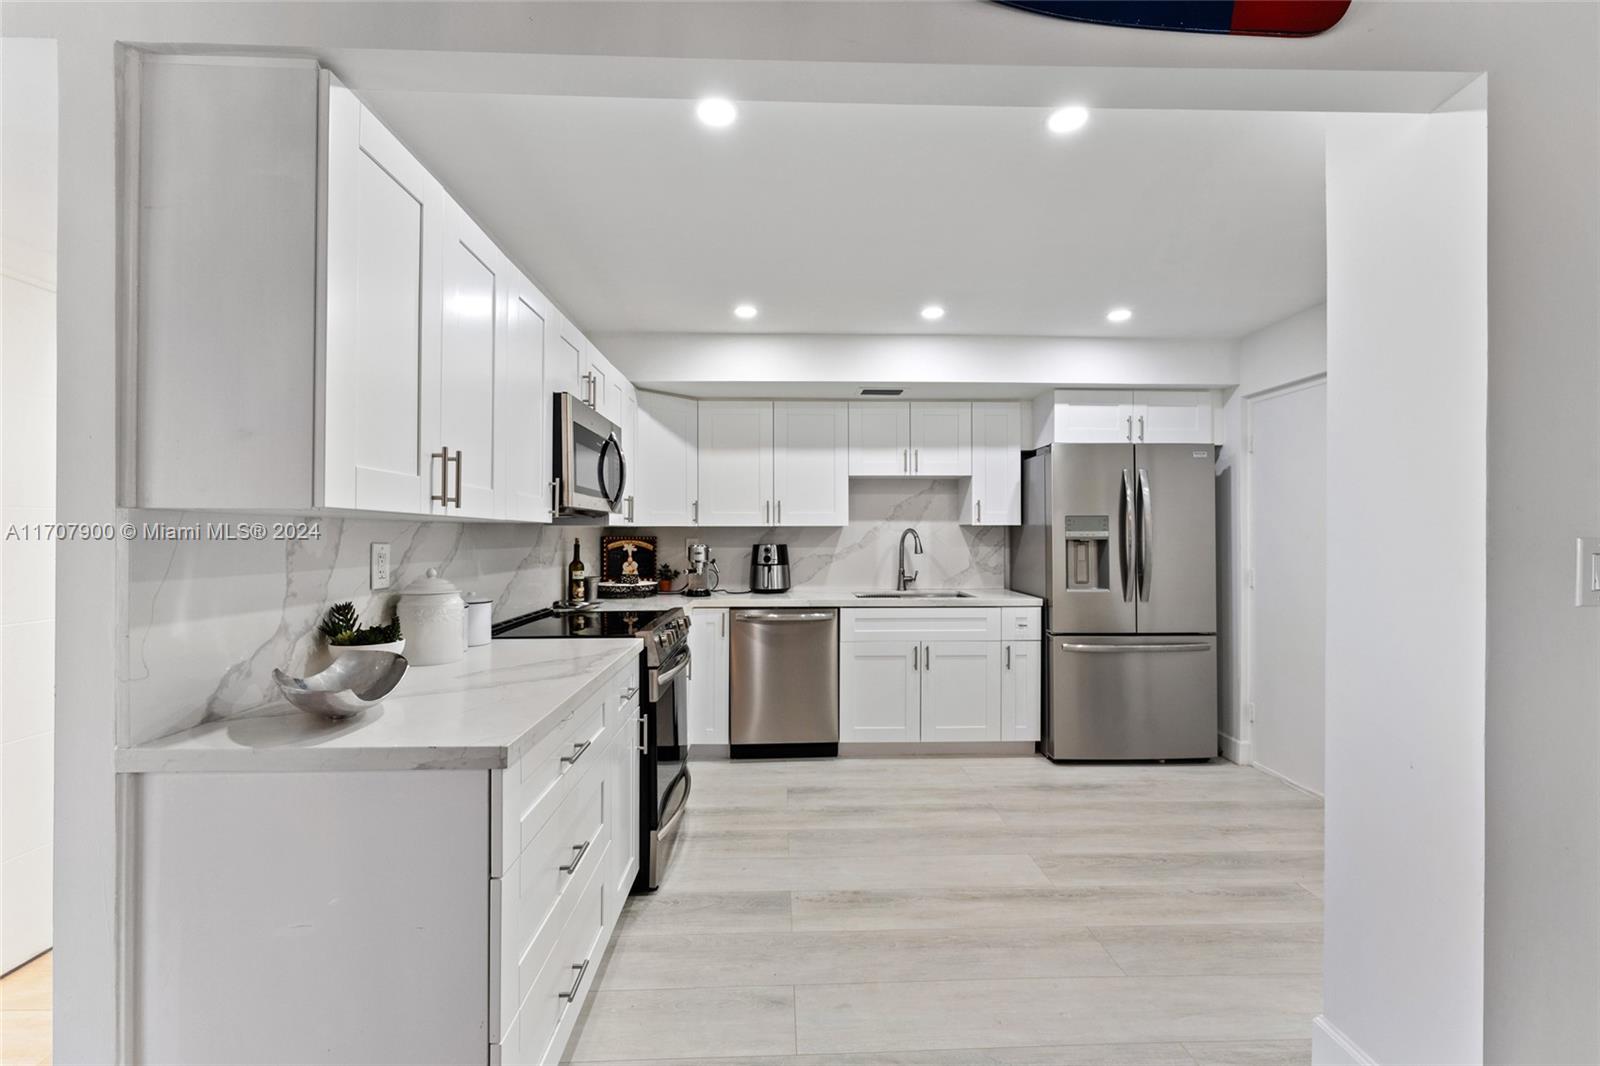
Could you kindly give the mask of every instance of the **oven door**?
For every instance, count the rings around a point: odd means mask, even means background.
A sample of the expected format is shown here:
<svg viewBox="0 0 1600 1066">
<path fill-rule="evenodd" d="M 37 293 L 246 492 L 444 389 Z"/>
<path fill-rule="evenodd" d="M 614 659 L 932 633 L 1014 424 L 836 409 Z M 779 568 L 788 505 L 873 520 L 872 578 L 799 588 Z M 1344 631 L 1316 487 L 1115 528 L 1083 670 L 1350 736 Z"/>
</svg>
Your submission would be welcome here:
<svg viewBox="0 0 1600 1066">
<path fill-rule="evenodd" d="M 597 515 L 619 512 L 626 491 L 627 469 L 618 427 L 569 392 L 555 395 L 555 448 L 556 510 L 561 515 Z"/>
<path fill-rule="evenodd" d="M 645 695 L 641 708 L 646 717 L 646 749 L 641 764 L 641 860 L 637 888 L 654 891 L 660 885 L 690 791 L 691 781 L 688 769 L 687 711 L 689 654 L 686 646 L 682 653 L 661 668 L 647 671 Z"/>
</svg>

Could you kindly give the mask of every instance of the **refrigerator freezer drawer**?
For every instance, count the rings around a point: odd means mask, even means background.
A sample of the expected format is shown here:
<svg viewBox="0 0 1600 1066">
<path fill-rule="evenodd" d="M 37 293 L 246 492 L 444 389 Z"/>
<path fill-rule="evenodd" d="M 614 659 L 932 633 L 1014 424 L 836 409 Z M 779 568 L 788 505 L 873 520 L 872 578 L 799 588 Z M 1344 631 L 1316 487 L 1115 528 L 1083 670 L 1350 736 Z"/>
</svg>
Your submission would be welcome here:
<svg viewBox="0 0 1600 1066">
<path fill-rule="evenodd" d="M 1044 755 L 1055 760 L 1132 760 L 1210 758 L 1218 751 L 1217 653 L 1215 636 L 1075 636 L 1054 634 L 1049 637 L 1049 712 L 1045 722 Z"/>
</svg>

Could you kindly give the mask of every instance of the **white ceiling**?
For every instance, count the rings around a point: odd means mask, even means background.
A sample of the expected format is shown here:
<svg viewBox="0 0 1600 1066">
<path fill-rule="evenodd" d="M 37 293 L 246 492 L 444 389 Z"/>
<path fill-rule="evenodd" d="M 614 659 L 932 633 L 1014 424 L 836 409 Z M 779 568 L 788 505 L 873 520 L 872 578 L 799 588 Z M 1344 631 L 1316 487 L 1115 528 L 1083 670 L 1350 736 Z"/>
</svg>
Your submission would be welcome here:
<svg viewBox="0 0 1600 1066">
<path fill-rule="evenodd" d="M 1026 336 L 1233 337 L 1321 301 L 1324 287 L 1323 124 L 1319 115 L 1279 112 L 1100 110 L 1076 136 L 1053 137 L 1044 130 L 1045 109 L 1024 107 L 744 101 L 735 127 L 710 131 L 694 121 L 692 100 L 368 90 L 368 102 L 551 297 L 588 331 L 1000 334 Z M 1105 310 L 1120 303 L 1135 309 L 1135 321 L 1119 328 L 1105 323 Z M 942 323 L 923 324 L 916 311 L 931 300 L 949 308 Z M 729 313 L 740 300 L 759 304 L 761 317 L 747 325 Z"/>
</svg>

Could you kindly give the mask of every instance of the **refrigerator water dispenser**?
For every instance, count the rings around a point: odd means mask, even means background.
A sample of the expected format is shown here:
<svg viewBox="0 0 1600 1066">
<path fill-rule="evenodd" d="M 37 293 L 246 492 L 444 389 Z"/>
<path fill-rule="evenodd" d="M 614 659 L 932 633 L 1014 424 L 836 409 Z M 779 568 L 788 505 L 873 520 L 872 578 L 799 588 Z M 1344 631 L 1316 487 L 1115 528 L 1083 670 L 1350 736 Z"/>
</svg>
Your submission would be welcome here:
<svg viewBox="0 0 1600 1066">
<path fill-rule="evenodd" d="M 1066 540 L 1066 587 L 1068 591 L 1079 590 L 1105 591 L 1111 589 L 1110 546 L 1110 515 L 1068 515 L 1063 517 Z"/>
</svg>

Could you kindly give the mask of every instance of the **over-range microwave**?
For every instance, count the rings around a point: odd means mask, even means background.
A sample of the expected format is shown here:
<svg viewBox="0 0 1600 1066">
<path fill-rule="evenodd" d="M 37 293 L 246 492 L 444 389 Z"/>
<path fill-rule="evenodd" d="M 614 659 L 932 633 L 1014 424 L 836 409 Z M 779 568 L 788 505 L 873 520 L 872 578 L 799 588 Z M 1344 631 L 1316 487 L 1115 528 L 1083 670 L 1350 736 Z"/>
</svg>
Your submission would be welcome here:
<svg viewBox="0 0 1600 1066">
<path fill-rule="evenodd" d="M 565 392 L 554 394 L 553 473 L 557 516 L 604 515 L 610 513 L 620 513 L 626 489 L 627 465 L 621 442 L 619 428 L 580 398 Z"/>
</svg>

